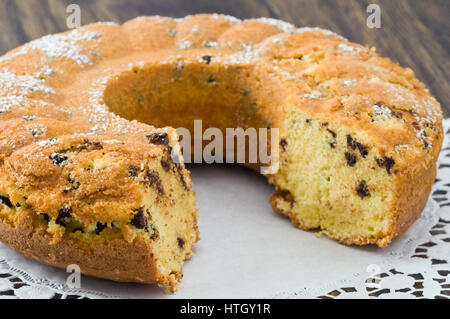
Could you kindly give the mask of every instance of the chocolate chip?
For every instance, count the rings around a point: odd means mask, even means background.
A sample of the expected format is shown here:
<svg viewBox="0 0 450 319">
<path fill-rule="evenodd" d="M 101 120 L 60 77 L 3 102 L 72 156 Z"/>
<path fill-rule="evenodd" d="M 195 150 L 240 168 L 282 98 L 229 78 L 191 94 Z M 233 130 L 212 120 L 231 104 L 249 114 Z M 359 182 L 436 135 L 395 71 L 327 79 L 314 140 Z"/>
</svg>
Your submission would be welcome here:
<svg viewBox="0 0 450 319">
<path fill-rule="evenodd" d="M 0 196 L 0 202 L 7 206 L 7 207 L 12 208 L 13 208 L 13 205 L 9 198 L 10 197 L 4 196 Z"/>
<path fill-rule="evenodd" d="M 182 185 L 185 190 L 189 190 L 189 188 L 186 181 L 183 173 L 183 169 L 181 165 L 178 163 L 176 163 L 177 170 L 180 178 L 180 181 Z"/>
<path fill-rule="evenodd" d="M 149 187 L 156 187 L 157 190 L 160 195 L 163 195 L 164 193 L 164 189 L 161 181 L 159 175 L 159 173 L 155 171 L 147 171 L 146 174 L 145 179 Z"/>
<path fill-rule="evenodd" d="M 365 158 L 368 154 L 368 147 L 360 143 L 355 140 L 349 135 L 347 135 L 347 144 L 350 148 L 354 150 L 358 149 L 361 155 Z"/>
<path fill-rule="evenodd" d="M 388 174 L 391 174 L 391 170 L 395 163 L 394 159 L 390 157 L 384 157 L 383 159 L 377 158 L 376 157 L 376 161 L 379 167 L 385 167 Z"/>
<path fill-rule="evenodd" d="M 84 139 L 83 142 L 83 144 L 77 146 L 78 150 L 79 152 L 90 149 L 99 150 L 103 149 L 101 142 L 95 141 L 91 141 L 88 139 Z"/>
<path fill-rule="evenodd" d="M 167 133 L 154 133 L 152 134 L 147 136 L 147 137 L 151 143 L 158 145 L 168 145 L 169 142 Z"/>
<path fill-rule="evenodd" d="M 137 177 L 138 175 L 138 168 L 136 166 L 132 165 L 131 164 L 128 168 L 128 173 L 130 177 Z"/>
<path fill-rule="evenodd" d="M 310 124 L 312 120 L 313 119 L 307 118 L 306 121 L 306 123 Z"/>
<path fill-rule="evenodd" d="M 241 94 L 246 97 L 248 97 L 250 94 L 250 90 L 243 89 L 242 91 L 241 89 Z"/>
<path fill-rule="evenodd" d="M 214 77 L 212 76 L 210 76 L 207 81 L 207 83 L 215 83 L 216 81 Z"/>
<path fill-rule="evenodd" d="M 71 216 L 72 209 L 71 208 L 63 207 L 65 208 L 60 209 L 58 213 L 58 216 L 55 222 L 60 225 L 65 227 L 67 224 L 64 220 L 64 218 L 70 218 Z"/>
<path fill-rule="evenodd" d="M 167 32 L 170 37 L 175 37 L 177 34 L 178 33 L 177 30 L 173 29 L 169 29 Z"/>
<path fill-rule="evenodd" d="M 283 151 L 285 151 L 288 144 L 286 140 L 285 139 L 281 139 L 280 142 L 280 146 L 282 147 Z"/>
<path fill-rule="evenodd" d="M 153 226 L 155 225 L 150 225 L 150 227 L 149 227 L 152 231 L 152 235 L 150 237 L 153 241 L 157 240 L 159 237 L 159 231 Z"/>
<path fill-rule="evenodd" d="M 183 172 L 183 167 L 180 162 L 178 155 L 174 154 L 176 155 L 172 156 L 172 160 L 175 166 L 177 171 L 180 178 L 180 181 L 182 185 L 185 190 L 189 190 L 191 188 L 189 188 Z"/>
<path fill-rule="evenodd" d="M 361 180 L 359 184 L 356 189 L 357 194 L 362 198 L 369 196 L 370 196 L 370 193 L 368 189 L 367 184 L 365 180 Z"/>
<path fill-rule="evenodd" d="M 98 236 L 107 226 L 107 223 L 103 224 L 99 222 L 98 221 L 96 225 L 96 229 L 95 231 Z"/>
<path fill-rule="evenodd" d="M 335 148 L 336 148 L 337 143 L 335 142 L 337 141 L 333 141 L 329 143 L 330 147 L 334 149 Z"/>
<path fill-rule="evenodd" d="M 69 218 L 71 217 L 72 209 L 72 208 L 65 207 L 61 209 L 60 209 L 58 214 L 58 218 Z"/>
<path fill-rule="evenodd" d="M 179 248 L 183 249 L 184 247 L 185 242 L 184 241 L 182 238 L 177 238 L 177 240 Z"/>
<path fill-rule="evenodd" d="M 321 125 L 325 127 L 329 125 L 329 123 L 327 122 L 323 122 Z"/>
<path fill-rule="evenodd" d="M 332 130 L 328 128 L 327 127 L 327 131 L 331 134 L 333 138 L 336 138 L 337 136 L 337 134 Z"/>
<path fill-rule="evenodd" d="M 51 159 L 53 163 L 56 166 L 61 166 L 64 162 L 68 160 L 68 156 L 65 154 L 58 153 L 54 153 L 49 156 L 50 161 Z"/>
<path fill-rule="evenodd" d="M 363 157 L 364 159 L 368 154 L 368 147 L 360 143 L 357 143 L 357 146 L 360 153 Z"/>
<path fill-rule="evenodd" d="M 169 171 L 171 167 L 171 166 L 170 162 L 165 160 L 161 160 L 161 165 L 165 171 Z"/>
<path fill-rule="evenodd" d="M 47 214 L 41 214 L 44 219 L 46 222 L 50 222 L 50 216 Z"/>
<path fill-rule="evenodd" d="M 20 203 L 16 203 L 15 207 L 16 206 L 18 208 L 22 207 L 21 206 L 21 204 Z"/>
<path fill-rule="evenodd" d="M 55 223 L 64 227 L 66 227 L 67 223 L 66 225 L 66 222 L 59 218 L 58 217 L 55 221 Z"/>
<path fill-rule="evenodd" d="M 202 60 L 206 62 L 207 65 L 211 63 L 212 57 L 208 55 L 204 55 L 206 56 L 202 56 Z"/>
<path fill-rule="evenodd" d="M 403 116 L 401 112 L 396 112 L 392 111 L 392 114 L 397 118 L 402 119 Z"/>
<path fill-rule="evenodd" d="M 101 142 L 97 141 L 91 141 L 88 139 L 84 139 L 84 144 L 88 146 L 94 146 L 98 148 L 102 147 L 102 146 Z"/>
<path fill-rule="evenodd" d="M 354 141 L 352 137 L 350 136 L 352 135 L 348 135 L 346 136 L 347 140 L 347 145 L 353 149 L 354 151 L 356 148 L 356 144 L 355 146 Z"/>
<path fill-rule="evenodd" d="M 34 128 L 32 129 L 31 130 L 31 135 L 34 137 L 42 136 L 45 135 L 45 130 L 43 129 L 38 128 Z"/>
<path fill-rule="evenodd" d="M 347 164 L 352 167 L 355 166 L 357 159 L 355 155 L 349 152 L 345 152 L 345 157 L 347 161 Z"/>
<path fill-rule="evenodd" d="M 72 188 L 73 190 L 77 190 L 80 186 L 80 183 L 76 181 L 71 178 L 71 174 L 69 172 L 68 178 L 69 179 L 67 179 L 70 184 L 72 184 Z M 72 189 L 69 188 L 67 188 L 66 187 L 65 192 L 67 192 Z"/>
<path fill-rule="evenodd" d="M 134 226 L 139 229 L 143 229 L 147 227 L 147 220 L 144 214 L 144 212 L 142 208 L 140 208 L 135 210 L 135 214 L 130 223 Z"/>
</svg>

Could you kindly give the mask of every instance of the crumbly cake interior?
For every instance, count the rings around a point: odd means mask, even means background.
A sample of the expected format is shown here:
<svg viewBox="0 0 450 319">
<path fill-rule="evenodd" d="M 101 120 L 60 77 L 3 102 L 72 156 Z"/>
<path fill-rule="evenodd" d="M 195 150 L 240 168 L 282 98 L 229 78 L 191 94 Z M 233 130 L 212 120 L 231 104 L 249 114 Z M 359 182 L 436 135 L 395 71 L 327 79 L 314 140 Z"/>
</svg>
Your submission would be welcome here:
<svg viewBox="0 0 450 319">
<path fill-rule="evenodd" d="M 97 23 L 61 34 L 47 36 L 29 43 L 0 58 L 0 240 L 28 257 L 59 267 L 74 263 L 81 265 L 82 273 L 111 280 L 161 284 L 175 291 L 182 276 L 182 262 L 193 254 L 193 244 L 198 240 L 197 213 L 190 177 L 185 167 L 174 127 L 193 129 L 194 120 L 203 120 L 203 128 L 279 128 L 279 172 L 266 176 L 276 189 L 270 200 L 275 210 L 288 217 L 301 229 L 316 229 L 345 244 L 374 244 L 384 247 L 407 230 L 418 217 L 426 203 L 436 172 L 436 161 L 443 140 L 440 105 L 409 68 L 402 68 L 377 54 L 375 49 L 352 43 L 330 31 L 314 28 L 296 28 L 289 23 L 265 18 L 242 21 L 232 17 L 213 14 L 174 19 L 162 17 L 141 17 L 123 24 Z M 257 170 L 264 163 L 245 164 Z"/>
<path fill-rule="evenodd" d="M 366 136 L 349 128 L 340 126 L 332 121 L 321 121 L 300 113 L 294 109 L 286 119 L 286 133 L 283 142 L 285 152 L 280 172 L 271 179 L 278 189 L 270 200 L 279 212 L 289 217 L 294 224 L 303 229 L 317 229 L 333 238 L 346 242 L 356 238 L 361 242 L 389 236 L 389 225 L 390 213 L 394 208 L 392 187 L 396 184 L 392 176 L 391 167 L 380 166 L 378 162 L 389 160 L 378 153 L 370 144 Z"/>
</svg>

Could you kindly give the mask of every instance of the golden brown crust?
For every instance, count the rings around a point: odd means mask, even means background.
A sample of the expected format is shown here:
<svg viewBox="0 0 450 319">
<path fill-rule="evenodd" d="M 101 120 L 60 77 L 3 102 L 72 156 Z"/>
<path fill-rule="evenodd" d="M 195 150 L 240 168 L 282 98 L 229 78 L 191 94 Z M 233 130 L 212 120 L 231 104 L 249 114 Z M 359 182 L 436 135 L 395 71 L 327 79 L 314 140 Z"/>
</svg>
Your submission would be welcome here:
<svg viewBox="0 0 450 319">
<path fill-rule="evenodd" d="M 65 269 L 70 265 L 75 264 L 79 266 L 83 274 L 101 278 L 124 282 L 155 283 L 160 276 L 157 272 L 151 249 L 145 242 L 138 240 L 129 243 L 123 239 L 114 239 L 103 242 L 91 243 L 87 245 L 80 245 L 69 239 L 63 239 L 56 244 L 52 243 L 53 237 L 41 229 L 35 229 L 32 224 L 31 218 L 25 217 L 19 220 L 15 227 L 3 221 L 0 222 L 0 240 L 7 245 L 25 256 L 49 265 Z M 158 283 L 165 285 L 171 284 L 167 278 L 167 281 Z"/>
<path fill-rule="evenodd" d="M 406 232 L 409 227 L 420 215 L 426 204 L 436 177 L 436 163 L 431 159 L 429 163 L 423 162 L 419 162 L 413 163 L 402 173 L 403 177 L 397 191 L 399 195 L 397 201 L 398 209 L 396 213 L 393 213 L 393 221 L 392 238 L 396 238 Z"/>
</svg>

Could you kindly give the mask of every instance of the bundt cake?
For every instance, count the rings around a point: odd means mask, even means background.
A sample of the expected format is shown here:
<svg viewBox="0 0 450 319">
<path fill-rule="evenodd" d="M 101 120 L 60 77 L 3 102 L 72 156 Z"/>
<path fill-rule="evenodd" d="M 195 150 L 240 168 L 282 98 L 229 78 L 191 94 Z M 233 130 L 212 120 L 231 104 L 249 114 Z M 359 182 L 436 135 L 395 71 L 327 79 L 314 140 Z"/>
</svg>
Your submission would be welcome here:
<svg viewBox="0 0 450 319">
<path fill-rule="evenodd" d="M 297 28 L 286 22 L 265 18 L 242 21 L 225 15 L 207 14 L 177 19 L 156 16 L 136 18 L 122 25 L 107 23 L 92 24 L 61 34 L 49 35 L 18 48 L 0 58 L 0 241 L 26 256 L 56 267 L 78 264 L 84 274 L 118 281 L 154 283 L 176 289 L 181 278 L 183 261 L 192 255 L 194 243 L 198 240 L 196 204 L 189 173 L 185 168 L 176 127 L 193 128 L 194 120 L 202 120 L 203 128 L 279 128 L 279 170 L 266 176 L 276 189 L 270 200 L 274 210 L 288 217 L 297 227 L 307 230 L 316 229 L 344 244 L 374 244 L 384 247 L 407 230 L 424 208 L 436 174 L 436 163 L 443 137 L 440 105 L 410 69 L 401 67 L 376 53 L 375 49 L 352 43 L 329 31 L 316 28 Z"/>
</svg>

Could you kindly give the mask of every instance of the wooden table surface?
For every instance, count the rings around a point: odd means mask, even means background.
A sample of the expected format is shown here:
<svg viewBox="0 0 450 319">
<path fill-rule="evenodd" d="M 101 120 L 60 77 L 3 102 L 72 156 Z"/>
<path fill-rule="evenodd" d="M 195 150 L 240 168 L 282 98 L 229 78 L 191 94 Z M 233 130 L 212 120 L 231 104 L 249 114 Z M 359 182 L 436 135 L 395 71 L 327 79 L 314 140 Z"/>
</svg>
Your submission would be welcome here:
<svg viewBox="0 0 450 319">
<path fill-rule="evenodd" d="M 108 21 L 123 22 L 140 15 L 160 15 L 178 17 L 198 13 L 223 13 L 242 18 L 248 18 L 264 16 L 282 19 L 300 26 L 316 26 L 329 29 L 341 34 L 352 41 L 377 47 L 378 52 L 405 66 L 411 67 L 420 79 L 425 82 L 441 104 L 446 117 L 450 117 L 450 43 L 450 0 L 32 0 L 0 0 L 0 55 L 24 43 L 49 33 L 53 33 L 67 30 L 66 19 L 66 7 L 72 3 L 80 4 L 82 24 L 98 21 Z M 368 15 L 365 8 L 372 3 L 378 4 L 381 9 L 381 28 L 368 29 L 366 22 Z"/>
</svg>

